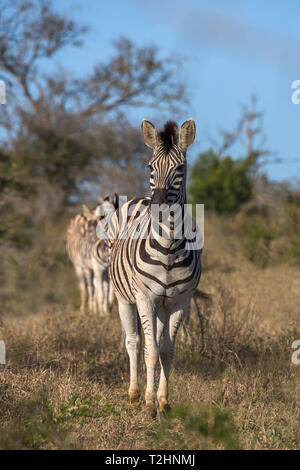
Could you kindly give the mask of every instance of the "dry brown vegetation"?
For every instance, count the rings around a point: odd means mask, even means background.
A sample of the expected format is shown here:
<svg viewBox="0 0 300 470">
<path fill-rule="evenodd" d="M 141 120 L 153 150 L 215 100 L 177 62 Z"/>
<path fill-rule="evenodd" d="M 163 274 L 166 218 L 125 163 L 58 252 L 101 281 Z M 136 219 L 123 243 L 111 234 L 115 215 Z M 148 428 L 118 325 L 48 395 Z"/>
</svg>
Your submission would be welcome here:
<svg viewBox="0 0 300 470">
<path fill-rule="evenodd" d="M 0 333 L 6 344 L 8 363 L 0 368 L 0 448 L 21 449 L 41 448 L 56 449 L 153 449 L 216 448 L 293 449 L 299 447 L 299 410 L 296 398 L 296 385 L 299 368 L 291 363 L 292 341 L 300 338 L 299 323 L 299 267 L 288 264 L 274 265 L 261 270 L 242 256 L 238 238 L 230 236 L 229 228 L 219 217 L 206 217 L 206 236 L 201 289 L 212 294 L 213 303 L 201 303 L 201 325 L 194 307 L 189 327 L 190 340 L 188 345 L 178 338 L 170 388 L 170 399 L 173 409 L 167 416 L 153 420 L 144 413 L 142 398 L 138 406 L 129 406 L 127 397 L 128 377 L 125 351 L 119 349 L 120 329 L 116 308 L 111 317 L 104 320 L 92 315 L 80 315 L 77 310 L 78 299 L 75 279 L 71 267 L 61 253 L 56 273 L 48 272 L 49 279 L 36 267 L 41 277 L 40 284 L 34 285 L 28 271 L 28 281 L 24 272 L 25 293 L 10 277 L 11 288 L 9 302 L 5 296 L 5 284 L 2 284 L 1 296 L 6 300 L 6 314 L 2 316 Z M 63 237 L 59 235 L 60 244 L 48 245 L 48 255 L 52 260 L 54 250 L 63 250 Z M 42 302 L 39 312 L 34 313 L 34 297 L 36 293 L 38 301 L 36 305 Z M 145 370 L 141 365 L 141 384 L 143 393 L 145 381 Z M 49 304 L 51 289 L 56 302 Z M 45 287 L 38 297 L 39 285 Z"/>
</svg>

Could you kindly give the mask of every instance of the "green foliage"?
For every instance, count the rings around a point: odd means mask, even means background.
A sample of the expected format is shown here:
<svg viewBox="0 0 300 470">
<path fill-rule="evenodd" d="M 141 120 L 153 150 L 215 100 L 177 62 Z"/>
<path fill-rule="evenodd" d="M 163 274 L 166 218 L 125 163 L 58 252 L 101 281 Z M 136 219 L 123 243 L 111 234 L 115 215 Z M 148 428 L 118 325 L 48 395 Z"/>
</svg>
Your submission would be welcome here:
<svg viewBox="0 0 300 470">
<path fill-rule="evenodd" d="M 242 242 L 242 250 L 245 257 L 250 261 L 258 266 L 263 268 L 266 267 L 269 261 L 270 257 L 271 242 L 275 239 L 275 234 L 273 230 L 262 225 L 262 223 L 258 220 L 252 222 L 248 227 L 248 232 L 246 236 Z"/>
<path fill-rule="evenodd" d="M 251 171 L 253 167 L 254 159 L 253 155 L 245 159 L 233 160 L 229 155 L 224 158 L 219 158 L 212 149 L 207 152 L 200 154 L 198 158 L 192 167 L 190 179 L 189 192 L 193 203 L 204 203 L 206 209 L 214 211 L 218 213 L 228 213 L 237 211 L 241 204 L 249 200 L 252 194 L 252 186 Z"/>
<path fill-rule="evenodd" d="M 264 268 L 269 264 L 287 263 L 300 264 L 300 199 L 298 191 L 289 192 L 288 196 L 283 194 L 276 198 L 272 204 L 264 203 L 260 203 L 253 201 L 242 208 L 229 223 L 231 233 L 238 237 L 243 255 L 250 261 L 259 267 Z"/>
<path fill-rule="evenodd" d="M 66 191 L 69 191 L 75 188 L 78 175 L 82 169 L 86 167 L 90 160 L 92 155 L 91 150 L 89 149 L 77 139 L 66 136 L 52 130 L 46 129 L 33 129 L 30 144 L 28 147 L 25 157 L 28 165 L 30 165 L 32 176 L 42 176 L 49 182 L 58 186 Z"/>
<path fill-rule="evenodd" d="M 35 194 L 35 187 L 30 177 L 30 169 L 25 160 L 20 164 L 12 151 L 5 151 L 0 149 L 0 196 L 12 195 L 27 199 Z M 0 205 L 0 245 L 4 243 L 14 246 L 19 249 L 28 248 L 31 244 L 31 239 L 33 224 L 32 218 L 24 214 L 21 209 L 18 213 L 10 204 L 5 209 L 5 202 Z"/>
<path fill-rule="evenodd" d="M 91 158 L 91 151 L 77 139 L 62 135 L 57 131 L 35 127 L 29 129 L 30 133 L 30 139 L 18 141 L 14 142 L 13 152 L 8 156 L 11 168 L 16 173 L 22 175 L 22 185 L 19 192 L 22 190 L 22 196 L 25 190 L 30 194 L 29 188 L 33 190 L 38 185 L 42 186 L 44 182 L 54 185 L 68 193 L 73 190 L 76 186 L 78 175 L 89 162 Z M 18 186 L 13 189 L 19 190 Z"/>
<path fill-rule="evenodd" d="M 28 179 L 29 171 L 29 167 L 25 163 L 21 165 L 19 163 L 14 157 L 12 152 L 8 152 L 0 149 L 0 194 L 6 191 L 12 191 L 16 192 L 22 196 L 26 197 L 34 193 L 34 187 L 29 183 Z"/>
<path fill-rule="evenodd" d="M 66 448 L 65 434 L 65 430 L 58 426 L 55 420 L 53 408 L 51 406 L 45 393 L 41 391 L 30 400 L 22 400 L 19 404 L 19 415 L 10 426 L 1 433 L 0 440 L 0 449 L 13 450 L 30 449 L 35 450 L 43 448 L 48 445 L 55 448 L 59 442 L 61 447 Z"/>
<path fill-rule="evenodd" d="M 295 195 L 290 194 L 288 197 L 284 207 L 285 215 L 285 229 L 288 234 L 289 238 L 287 249 L 287 253 L 289 258 L 300 264 L 300 204 L 299 206 L 300 199 L 299 195 L 295 194 Z"/>
<path fill-rule="evenodd" d="M 31 235 L 32 224 L 32 220 L 27 217 L 23 215 L 8 214 L 1 216 L 0 239 L 0 243 L 8 242 L 17 248 L 22 249 L 30 247 L 32 240 Z"/>
<path fill-rule="evenodd" d="M 300 236 L 296 237 L 294 237 L 291 241 L 288 252 L 291 258 L 295 259 L 299 264 L 300 260 Z"/>
<path fill-rule="evenodd" d="M 76 418 L 101 418 L 113 415 L 118 418 L 120 417 L 120 413 L 116 410 L 114 404 L 110 403 L 99 403 L 101 396 L 95 397 L 87 397 L 81 398 L 76 395 L 72 395 L 67 402 L 60 405 L 58 412 L 55 418 L 57 422 L 66 422 Z"/>
<path fill-rule="evenodd" d="M 232 229 L 239 238 L 241 245 L 242 253 L 247 259 L 258 267 L 265 268 L 270 263 L 272 243 L 278 236 L 278 228 L 272 212 L 268 206 L 264 204 L 259 204 L 255 202 L 252 202 L 242 209 L 234 218 L 234 225 Z"/>
<path fill-rule="evenodd" d="M 221 446 L 227 449 L 239 449 L 240 446 L 235 436 L 235 430 L 229 413 L 221 410 L 217 405 L 199 408 L 196 411 L 189 406 L 185 405 L 178 405 L 165 413 L 165 418 L 162 422 L 156 436 L 159 442 L 168 441 L 172 435 L 173 445 L 178 439 L 178 445 L 180 449 L 191 448 L 206 449 L 211 448 L 212 444 L 215 446 Z M 183 427 L 184 432 L 179 434 L 179 428 Z"/>
</svg>

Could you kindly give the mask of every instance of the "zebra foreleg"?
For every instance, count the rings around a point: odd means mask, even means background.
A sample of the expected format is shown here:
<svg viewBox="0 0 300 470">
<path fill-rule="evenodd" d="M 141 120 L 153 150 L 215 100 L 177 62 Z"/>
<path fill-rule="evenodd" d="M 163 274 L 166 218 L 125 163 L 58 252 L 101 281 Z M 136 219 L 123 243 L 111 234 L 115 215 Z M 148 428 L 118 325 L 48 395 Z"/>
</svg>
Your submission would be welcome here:
<svg viewBox="0 0 300 470">
<path fill-rule="evenodd" d="M 89 312 L 92 313 L 95 311 L 95 307 L 94 288 L 94 274 L 92 269 L 88 269 L 85 271 L 85 275 L 87 286 L 88 300 L 88 304 Z"/>
<path fill-rule="evenodd" d="M 108 316 L 109 314 L 109 282 L 108 275 L 107 271 L 106 271 L 103 276 L 102 280 L 103 290 L 103 312 L 105 316 Z"/>
<path fill-rule="evenodd" d="M 156 336 L 157 332 L 156 317 L 156 310 L 149 300 L 143 297 L 137 300 L 137 306 L 144 333 L 145 345 L 144 351 L 147 374 L 147 382 L 145 394 L 146 410 L 150 412 L 153 417 L 156 413 L 156 405 L 155 382 L 155 376 L 159 353 Z"/>
<path fill-rule="evenodd" d="M 130 378 L 129 397 L 131 404 L 137 401 L 139 396 L 138 375 L 138 357 L 139 351 L 140 337 L 138 329 L 138 322 L 136 306 L 125 301 L 125 300 L 118 298 L 119 310 L 120 319 L 121 319 L 122 328 L 125 333 L 125 343 L 127 352 L 129 357 L 130 369 Z"/>
<path fill-rule="evenodd" d="M 166 322 L 168 321 L 168 317 L 165 314 L 165 313 L 164 309 L 160 309 L 158 312 L 156 327 L 156 335 L 157 345 L 160 346 L 162 336 L 163 332 L 166 327 Z"/>
<path fill-rule="evenodd" d="M 110 279 L 108 280 L 109 290 L 109 297 L 108 304 L 109 302 L 109 307 L 112 307 L 113 305 L 115 296 L 112 283 Z"/>
<path fill-rule="evenodd" d="M 85 313 L 86 306 L 88 294 L 87 293 L 87 283 L 85 275 L 83 270 L 81 267 L 75 266 L 75 269 L 79 284 L 81 300 L 80 312 L 83 313 L 81 314 Z"/>
<path fill-rule="evenodd" d="M 95 269 L 94 286 L 95 284 L 95 296 L 99 312 L 101 316 L 105 316 L 108 315 L 108 290 L 109 288 L 108 283 L 108 279 L 106 270 L 100 269 L 98 266 L 96 271 Z"/>
<path fill-rule="evenodd" d="M 188 311 L 188 305 L 183 308 L 177 309 L 172 313 L 168 312 L 164 312 L 165 317 L 164 320 L 165 324 L 162 341 L 160 348 L 159 354 L 161 369 L 159 384 L 157 395 L 159 406 L 159 411 L 162 412 L 168 407 L 168 382 L 174 351 L 176 336 L 177 332 L 184 317 Z"/>
</svg>

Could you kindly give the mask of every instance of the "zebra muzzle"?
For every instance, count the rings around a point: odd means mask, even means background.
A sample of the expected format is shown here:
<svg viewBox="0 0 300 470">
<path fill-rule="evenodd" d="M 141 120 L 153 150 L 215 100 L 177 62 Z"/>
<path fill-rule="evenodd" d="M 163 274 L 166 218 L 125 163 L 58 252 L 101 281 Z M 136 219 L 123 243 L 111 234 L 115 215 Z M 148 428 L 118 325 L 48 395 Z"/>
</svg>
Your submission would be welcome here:
<svg viewBox="0 0 300 470">
<path fill-rule="evenodd" d="M 152 195 L 151 202 L 153 204 L 167 204 L 168 202 L 168 193 L 166 189 L 159 188 L 155 188 Z"/>
</svg>

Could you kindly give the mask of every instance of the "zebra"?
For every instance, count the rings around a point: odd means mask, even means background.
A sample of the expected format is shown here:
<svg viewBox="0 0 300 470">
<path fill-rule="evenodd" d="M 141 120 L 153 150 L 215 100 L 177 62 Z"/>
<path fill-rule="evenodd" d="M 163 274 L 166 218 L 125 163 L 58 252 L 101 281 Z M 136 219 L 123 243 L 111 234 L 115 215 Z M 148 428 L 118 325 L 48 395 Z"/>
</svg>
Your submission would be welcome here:
<svg viewBox="0 0 300 470">
<path fill-rule="evenodd" d="M 81 296 L 81 305 L 80 309 L 83 314 L 88 304 L 89 313 L 97 313 L 98 310 L 101 315 L 108 315 L 109 307 L 113 304 L 114 296 L 112 286 L 109 281 L 108 268 L 108 259 L 107 246 L 104 240 L 98 238 L 96 230 L 99 220 L 113 213 L 118 206 L 118 197 L 115 193 L 113 196 L 106 196 L 103 200 L 99 199 L 99 204 L 92 211 L 85 205 L 82 206 L 82 214 L 78 214 L 71 220 L 67 230 L 66 245 L 67 251 L 75 269 L 79 284 Z"/>
<path fill-rule="evenodd" d="M 141 124 L 145 144 L 154 150 L 149 164 L 151 197 L 130 200 L 119 208 L 112 216 L 109 231 L 109 238 L 110 276 L 115 289 L 122 328 L 126 333 L 125 343 L 129 358 L 130 372 L 129 401 L 134 404 L 139 398 L 139 389 L 137 373 L 139 347 L 140 343 L 139 320 L 143 329 L 145 342 L 144 353 L 147 375 L 147 382 L 145 394 L 146 408 L 152 415 L 156 414 L 155 376 L 158 358 L 161 366 L 161 370 L 157 394 L 158 408 L 161 413 L 168 408 L 168 381 L 173 355 L 177 330 L 184 319 L 189 313 L 191 297 L 199 282 L 201 273 L 201 248 L 195 250 L 189 249 L 190 238 L 183 234 L 178 238 L 174 238 L 175 218 L 170 214 L 170 230 L 168 238 L 164 234 L 164 224 L 154 218 L 151 211 L 154 204 L 177 205 L 183 210 L 186 199 L 186 150 L 193 143 L 195 136 L 195 124 L 193 119 L 186 120 L 179 130 L 175 121 L 167 121 L 162 131 L 158 134 L 152 123 L 144 119 Z"/>
</svg>

